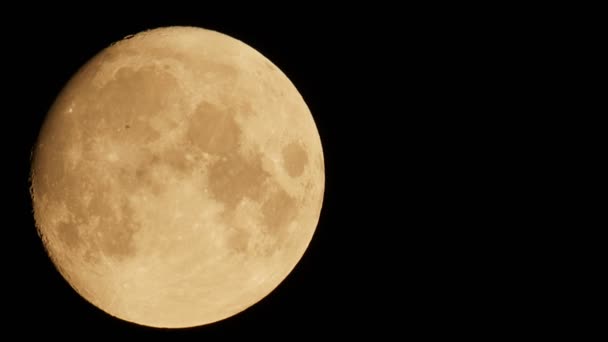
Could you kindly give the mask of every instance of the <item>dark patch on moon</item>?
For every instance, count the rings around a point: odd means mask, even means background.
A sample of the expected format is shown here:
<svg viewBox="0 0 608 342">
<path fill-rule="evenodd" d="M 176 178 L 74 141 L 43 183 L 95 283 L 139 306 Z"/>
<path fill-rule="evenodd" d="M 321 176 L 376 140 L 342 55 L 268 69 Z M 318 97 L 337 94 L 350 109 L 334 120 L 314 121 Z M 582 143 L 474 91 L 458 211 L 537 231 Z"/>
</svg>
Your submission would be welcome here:
<svg viewBox="0 0 608 342">
<path fill-rule="evenodd" d="M 62 222 L 57 226 L 57 230 L 58 238 L 66 245 L 71 248 L 75 248 L 79 246 L 81 242 L 81 236 L 80 238 L 79 228 L 75 222 Z"/>
<path fill-rule="evenodd" d="M 305 150 L 300 143 L 292 142 L 285 146 L 282 151 L 283 165 L 288 174 L 292 177 L 296 177 L 300 176 L 303 172 L 305 168 L 308 163 L 308 158 L 307 154 Z"/>
<path fill-rule="evenodd" d="M 160 179 L 156 178 L 154 173 L 157 168 L 161 166 L 162 163 L 158 154 L 151 153 L 149 157 L 139 164 L 135 171 L 135 180 L 137 185 L 136 187 L 140 189 L 144 189 L 157 196 L 160 195 L 164 187 Z"/>
<path fill-rule="evenodd" d="M 168 107 L 172 105 L 171 92 L 179 89 L 178 82 L 171 74 L 156 66 L 144 66 L 139 69 L 123 68 L 116 71 L 115 78 L 107 83 L 95 93 L 95 99 L 91 99 L 85 103 L 98 103 L 102 105 L 87 108 L 88 113 L 84 122 L 89 130 L 103 133 L 102 127 L 106 127 L 110 133 L 121 126 L 129 130 L 129 134 L 119 134 L 110 138 L 114 141 L 131 144 L 145 144 L 161 139 L 161 132 L 150 125 L 150 119 L 156 116 L 165 116 Z"/>
<path fill-rule="evenodd" d="M 241 129 L 235 118 L 235 112 L 230 109 L 219 108 L 207 102 L 201 102 L 197 108 L 191 119 L 186 136 L 187 143 L 192 144 L 207 153 L 215 155 L 220 158 L 208 167 L 208 187 L 214 197 L 225 204 L 228 210 L 234 210 L 244 196 L 254 199 L 259 198 L 262 190 L 262 185 L 270 175 L 264 169 L 262 165 L 262 155 L 258 152 L 246 156 L 241 154 L 238 149 L 242 135 Z"/>
<path fill-rule="evenodd" d="M 201 102 L 196 109 L 192 117 L 186 134 L 188 142 L 196 146 L 205 152 L 213 154 L 223 155 L 234 151 L 237 147 L 242 133 L 240 128 L 234 117 L 234 113 L 223 110 L 207 102 Z"/>
<path fill-rule="evenodd" d="M 228 226 L 227 245 L 233 252 L 264 256 L 270 256 L 279 250 L 287 236 L 287 227 L 297 215 L 297 201 L 292 197 L 261 167 L 261 156 L 257 154 L 249 159 L 237 154 L 224 161 L 218 162 L 209 168 L 209 187 L 215 199 L 225 204 L 225 209 L 222 215 Z M 253 225 L 248 226 L 235 222 L 234 218 L 239 204 L 246 197 L 261 204 L 262 229 L 256 232 Z M 266 242 L 258 245 L 250 245 L 250 239 L 256 236 L 266 236 Z"/>
<path fill-rule="evenodd" d="M 225 204 L 228 210 L 233 210 L 244 196 L 254 199 L 260 198 L 263 191 L 262 185 L 270 175 L 263 169 L 261 155 L 257 154 L 247 158 L 239 154 L 235 153 L 228 156 L 224 159 L 218 161 L 209 167 L 208 181 L 208 186 L 215 198 Z"/>
<path fill-rule="evenodd" d="M 35 163 L 35 170 L 44 170 L 44 178 L 35 177 L 38 194 L 52 194 L 54 201 L 64 202 L 75 220 L 57 227 L 57 235 L 63 243 L 73 249 L 85 248 L 82 240 L 89 240 L 90 250 L 82 251 L 87 260 L 94 264 L 101 254 L 117 259 L 124 259 L 136 253 L 132 235 L 139 229 L 139 223 L 134 221 L 133 211 L 125 200 L 120 202 L 124 195 L 142 189 L 157 195 L 163 191 L 164 185 L 154 171 L 160 167 L 169 167 L 182 172 L 187 172 L 189 165 L 183 153 L 168 151 L 161 156 L 152 153 L 145 145 L 161 138 L 161 133 L 150 124 L 155 116 L 162 117 L 168 128 L 173 128 L 178 124 L 164 119 L 169 107 L 174 105 L 172 97 L 180 86 L 171 74 L 156 66 L 145 66 L 139 69 L 123 68 L 118 70 L 114 78 L 96 91 L 85 93 L 81 99 L 77 115 L 67 115 L 65 110 L 57 110 L 49 117 L 46 132 L 47 149 Z M 125 152 L 149 157 L 134 165 L 128 160 L 121 159 L 109 164 L 98 151 L 105 149 L 100 145 L 106 141 L 126 148 Z M 67 151 L 74 144 L 82 144 L 82 160 L 77 160 L 74 169 L 69 168 L 70 162 L 66 153 L 53 153 L 49 151 Z M 92 217 L 100 217 L 96 231 L 84 235 L 80 229 L 86 228 Z M 110 172 L 113 178 L 111 182 L 91 176 L 99 172 Z M 93 196 L 88 204 L 82 199 L 85 194 Z M 120 204 L 118 208 L 113 207 L 117 200 Z M 63 106 L 69 106 L 70 102 L 64 101 Z"/>
<path fill-rule="evenodd" d="M 285 190 L 277 186 L 273 186 L 269 191 L 269 196 L 262 206 L 262 212 L 265 224 L 269 232 L 277 234 L 289 224 L 296 215 L 296 202 L 294 198 L 290 196 Z"/>
<path fill-rule="evenodd" d="M 117 211 L 110 206 L 111 201 L 120 196 L 116 195 L 114 196 L 96 196 L 100 198 L 90 205 L 90 212 L 95 215 L 99 215 L 100 219 L 97 232 L 101 233 L 97 242 L 100 249 L 100 253 L 106 256 L 120 260 L 130 257 L 136 254 L 135 246 L 133 236 L 140 228 L 139 223 L 134 220 L 134 212 L 126 200 L 121 201 Z"/>
<path fill-rule="evenodd" d="M 184 149 L 176 148 L 172 148 L 163 152 L 162 157 L 163 162 L 167 165 L 173 170 L 177 171 L 180 175 L 184 175 L 192 172 L 194 167 L 193 162 L 187 159 Z"/>
<path fill-rule="evenodd" d="M 82 251 L 90 263 L 96 263 L 101 255 L 120 260 L 128 258 L 136 254 L 133 236 L 140 228 L 139 223 L 134 220 L 134 212 L 127 200 L 117 193 L 113 192 L 111 187 L 100 179 L 94 183 L 83 183 L 76 178 L 67 189 L 71 189 L 64 198 L 69 211 L 72 215 L 72 221 L 59 224 L 56 228 L 59 240 L 71 249 L 78 250 L 84 248 L 84 240 L 89 240 L 90 249 Z M 96 218 L 98 218 L 97 226 L 91 231 L 86 233 L 82 230 Z M 85 203 L 82 198 L 85 192 L 94 194 L 89 203 Z"/>
<path fill-rule="evenodd" d="M 197 108 L 191 119 L 186 136 L 186 144 L 192 144 L 202 151 L 220 157 L 208 166 L 207 186 L 213 198 L 225 205 L 222 216 L 229 227 L 227 246 L 236 253 L 246 252 L 256 254 L 269 255 L 276 251 L 284 239 L 288 225 L 297 213 L 295 199 L 287 194 L 263 167 L 263 154 L 256 150 L 247 154 L 239 152 L 243 132 L 235 119 L 236 113 L 241 107 L 220 108 L 208 102 L 202 102 Z M 261 204 L 262 224 L 266 228 L 261 231 L 255 232 L 252 227 L 245 227 L 235 222 L 234 217 L 239 204 L 245 197 Z M 301 145 L 294 143 L 284 147 L 283 156 L 287 172 L 293 177 L 300 176 L 308 162 L 307 156 Z M 268 241 L 277 241 L 264 246 L 250 246 L 251 238 L 258 235 L 268 235 L 274 237 Z"/>
<path fill-rule="evenodd" d="M 155 174 L 156 170 L 163 168 L 170 168 L 169 172 L 181 177 L 186 177 L 194 171 L 194 163 L 186 158 L 186 154 L 183 149 L 176 147 L 172 147 L 159 152 L 153 152 L 147 151 L 141 153 L 145 156 L 134 169 L 132 178 L 125 172 L 125 179 L 121 184 L 133 183 L 133 186 L 128 187 L 136 190 L 143 190 L 149 192 L 153 195 L 160 195 L 166 188 L 165 180 Z"/>
</svg>

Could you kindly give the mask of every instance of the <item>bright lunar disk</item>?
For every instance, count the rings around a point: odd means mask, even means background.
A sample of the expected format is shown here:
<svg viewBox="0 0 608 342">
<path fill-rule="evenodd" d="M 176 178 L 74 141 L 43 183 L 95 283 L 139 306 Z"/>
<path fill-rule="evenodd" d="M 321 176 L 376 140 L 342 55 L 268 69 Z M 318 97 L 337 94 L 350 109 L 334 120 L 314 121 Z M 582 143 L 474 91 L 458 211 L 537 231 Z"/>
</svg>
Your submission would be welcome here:
<svg viewBox="0 0 608 342">
<path fill-rule="evenodd" d="M 320 139 L 311 114 L 300 94 L 284 74 L 265 57 L 244 43 L 217 32 L 191 27 L 170 27 L 143 32 L 106 48 L 79 70 L 64 88 L 48 114 L 33 153 L 31 183 L 35 222 L 49 255 L 60 272 L 77 292 L 97 307 L 118 318 L 144 325 L 159 327 L 191 327 L 218 321 L 240 312 L 265 297 L 286 277 L 303 255 L 311 240 L 319 219 L 324 189 L 324 161 Z"/>
</svg>

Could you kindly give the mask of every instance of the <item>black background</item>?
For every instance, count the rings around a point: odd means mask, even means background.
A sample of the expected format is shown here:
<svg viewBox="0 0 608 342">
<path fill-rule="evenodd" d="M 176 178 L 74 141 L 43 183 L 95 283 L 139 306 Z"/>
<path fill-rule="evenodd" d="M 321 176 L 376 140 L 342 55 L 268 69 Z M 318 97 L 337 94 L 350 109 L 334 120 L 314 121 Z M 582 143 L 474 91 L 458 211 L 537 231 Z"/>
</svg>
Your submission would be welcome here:
<svg viewBox="0 0 608 342">
<path fill-rule="evenodd" d="M 434 140 L 417 140 L 421 133 L 419 104 L 425 102 L 425 84 L 419 77 L 428 64 L 420 39 L 420 32 L 431 29 L 409 24 L 406 17 L 390 16 L 392 10 L 306 8 L 296 6 L 220 11 L 202 6 L 176 9 L 172 7 L 148 4 L 146 8 L 127 13 L 122 7 L 107 11 L 91 6 L 24 10 L 6 12 L 6 35 L 3 44 L 4 83 L 8 90 L 4 149 L 7 159 L 4 196 L 6 213 L 10 218 L 4 227 L 4 263 L 3 284 L 8 288 L 3 306 L 5 317 L 9 317 L 7 330 L 25 336 L 42 334 L 48 338 L 71 336 L 83 338 L 107 336 L 178 340 L 182 338 L 224 340 L 240 337 L 289 339 L 310 336 L 355 337 L 366 331 L 377 335 L 396 327 L 416 328 L 431 313 L 421 304 L 430 296 L 420 269 L 433 255 L 415 253 L 422 249 L 414 237 L 422 227 L 414 224 L 428 198 L 413 195 L 427 171 L 419 161 L 423 152 Z M 139 326 L 113 318 L 82 299 L 57 272 L 46 255 L 34 225 L 28 187 L 30 153 L 45 115 L 60 90 L 78 68 L 103 48 L 128 35 L 152 28 L 171 25 L 191 25 L 217 30 L 246 42 L 273 61 L 295 84 L 310 108 L 321 136 L 326 160 L 326 192 L 318 229 L 304 257 L 287 279 L 265 299 L 238 315 L 210 325 L 188 329 L 168 330 Z M 407 305 L 399 299 L 405 294 Z M 390 219 L 396 212 L 399 219 Z"/>
</svg>

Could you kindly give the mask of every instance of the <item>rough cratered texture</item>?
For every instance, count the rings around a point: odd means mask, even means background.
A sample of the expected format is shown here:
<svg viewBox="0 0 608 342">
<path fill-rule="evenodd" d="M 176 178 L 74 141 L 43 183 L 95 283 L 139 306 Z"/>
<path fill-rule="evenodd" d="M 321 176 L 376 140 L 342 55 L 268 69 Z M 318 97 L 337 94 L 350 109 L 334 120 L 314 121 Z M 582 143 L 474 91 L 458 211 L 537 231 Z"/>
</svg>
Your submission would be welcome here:
<svg viewBox="0 0 608 342">
<path fill-rule="evenodd" d="M 40 133 L 32 164 L 32 194 L 36 224 L 51 257 L 61 273 L 82 296 L 103 310 L 122 319 L 145 325 L 164 327 L 183 327 L 207 324 L 236 314 L 263 298 L 283 280 L 302 256 L 312 237 L 319 217 L 324 189 L 323 157 L 319 137 L 310 112 L 294 86 L 272 63 L 247 45 L 216 32 L 196 28 L 174 27 L 144 32 L 110 46 L 85 65 L 66 86 L 51 109 Z"/>
</svg>

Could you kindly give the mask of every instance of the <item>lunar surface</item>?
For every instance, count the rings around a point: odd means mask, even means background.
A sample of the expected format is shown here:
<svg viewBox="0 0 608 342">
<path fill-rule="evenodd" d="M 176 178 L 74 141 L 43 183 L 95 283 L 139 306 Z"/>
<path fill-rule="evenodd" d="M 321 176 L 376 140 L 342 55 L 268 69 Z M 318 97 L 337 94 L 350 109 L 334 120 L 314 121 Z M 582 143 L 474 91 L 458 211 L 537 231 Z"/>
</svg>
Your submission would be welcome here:
<svg viewBox="0 0 608 342">
<path fill-rule="evenodd" d="M 303 255 L 312 238 L 319 219 L 324 189 L 324 159 L 320 140 L 312 115 L 296 88 L 274 64 L 248 45 L 218 32 L 190 27 L 170 27 L 143 32 L 114 44 L 102 51 L 79 70 L 61 92 L 45 119 L 32 158 L 31 190 L 36 226 L 50 257 L 61 274 L 78 293 L 94 305 L 115 317 L 142 325 L 173 328 L 198 326 L 224 319 L 242 311 L 265 297 L 285 279 Z"/>
</svg>

